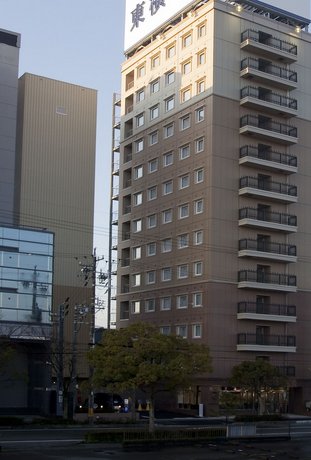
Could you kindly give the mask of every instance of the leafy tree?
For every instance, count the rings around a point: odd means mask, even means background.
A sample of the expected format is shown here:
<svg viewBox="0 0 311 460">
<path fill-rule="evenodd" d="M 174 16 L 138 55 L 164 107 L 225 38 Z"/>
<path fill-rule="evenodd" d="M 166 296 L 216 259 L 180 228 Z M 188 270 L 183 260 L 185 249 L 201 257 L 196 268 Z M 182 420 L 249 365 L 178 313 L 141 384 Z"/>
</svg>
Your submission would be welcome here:
<svg viewBox="0 0 311 460">
<path fill-rule="evenodd" d="M 252 398 L 252 406 L 254 411 L 256 407 L 259 409 L 262 392 L 266 395 L 272 390 L 280 389 L 286 387 L 287 387 L 287 379 L 283 376 L 280 375 L 278 368 L 270 364 L 269 362 L 262 359 L 259 359 L 254 361 L 244 361 L 240 364 L 233 367 L 230 382 L 231 385 L 241 388 L 241 390 L 250 394 Z"/>
<path fill-rule="evenodd" d="M 154 408 L 155 396 L 159 391 L 188 388 L 195 376 L 211 370 L 211 361 L 208 349 L 205 345 L 191 343 L 180 337 L 171 335 L 167 336 L 160 333 L 157 328 L 149 324 L 137 323 L 121 329 L 106 331 L 101 343 L 95 346 L 89 353 L 89 359 L 94 368 L 94 385 L 106 387 L 110 391 L 116 391 L 120 392 L 132 389 L 139 389 L 144 391 L 150 403 L 149 408 L 149 430 L 154 432 Z"/>
</svg>

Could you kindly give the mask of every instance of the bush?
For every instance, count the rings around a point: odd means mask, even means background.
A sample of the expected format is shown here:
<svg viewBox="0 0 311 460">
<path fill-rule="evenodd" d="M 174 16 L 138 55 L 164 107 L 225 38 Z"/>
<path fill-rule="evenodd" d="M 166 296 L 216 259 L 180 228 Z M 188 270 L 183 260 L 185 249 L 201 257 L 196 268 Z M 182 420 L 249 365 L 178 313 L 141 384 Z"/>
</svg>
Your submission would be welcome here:
<svg viewBox="0 0 311 460">
<path fill-rule="evenodd" d="M 19 426 L 24 425 L 24 422 L 22 418 L 6 416 L 7 417 L 0 417 L 0 426 Z"/>
<path fill-rule="evenodd" d="M 235 417 L 235 422 L 250 422 L 269 421 L 281 421 L 285 419 L 280 415 L 278 414 L 269 414 L 271 415 L 265 414 L 261 415 L 251 414 L 239 415 Z"/>
</svg>

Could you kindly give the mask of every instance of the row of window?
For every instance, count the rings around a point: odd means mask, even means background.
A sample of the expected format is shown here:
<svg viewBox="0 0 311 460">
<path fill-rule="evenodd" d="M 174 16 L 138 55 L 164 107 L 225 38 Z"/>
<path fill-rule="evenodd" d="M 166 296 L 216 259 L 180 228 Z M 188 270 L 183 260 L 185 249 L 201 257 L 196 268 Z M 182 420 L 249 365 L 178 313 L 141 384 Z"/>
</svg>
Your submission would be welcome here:
<svg viewBox="0 0 311 460">
<path fill-rule="evenodd" d="M 183 160 L 189 158 L 191 153 L 191 147 L 190 142 L 186 144 L 181 146 L 178 149 L 179 160 Z M 162 157 L 163 159 L 162 163 L 164 167 L 172 165 L 174 161 L 174 154 L 173 150 L 168 152 L 164 153 Z M 195 153 L 200 153 L 204 151 L 204 137 L 200 137 L 194 140 L 194 149 Z M 158 170 L 158 158 L 153 158 L 148 163 L 148 172 L 150 173 L 154 172 Z M 139 179 L 143 177 L 143 165 L 139 165 L 134 168 L 134 179 Z M 140 153 L 144 148 L 144 139 L 140 137 L 135 143 L 135 152 Z M 155 134 L 158 136 L 158 132 L 152 134 Z"/>
<path fill-rule="evenodd" d="M 174 183 L 173 178 L 162 183 L 162 195 L 165 196 L 173 193 L 174 189 Z M 179 176 L 178 181 L 178 189 L 181 190 L 188 188 L 190 185 L 190 173 Z M 151 201 L 157 199 L 158 195 L 158 186 L 154 185 L 147 189 L 147 201 Z M 203 183 L 204 179 L 204 169 L 200 168 L 194 171 L 194 180 L 195 184 Z M 133 202 L 134 206 L 140 206 L 143 202 L 143 193 L 144 192 L 140 191 L 133 194 Z"/>
<path fill-rule="evenodd" d="M 206 24 L 205 22 L 197 26 L 196 33 L 194 31 L 187 32 L 186 34 L 181 37 L 181 47 L 184 49 L 190 46 L 193 42 L 195 35 L 195 33 L 198 40 L 206 35 Z M 165 51 L 165 59 L 172 59 L 176 55 L 177 47 L 177 42 L 175 41 L 166 46 Z M 150 66 L 152 70 L 160 65 L 161 61 L 161 54 L 158 52 L 151 56 L 150 61 Z M 141 77 L 145 76 L 147 63 L 145 62 L 137 66 L 137 78 L 141 78 Z"/>
<path fill-rule="evenodd" d="M 164 77 L 158 77 L 149 83 L 149 91 L 150 95 L 155 94 L 159 92 L 161 87 L 161 78 L 162 78 L 166 87 L 172 84 L 176 81 L 176 69 L 171 69 L 162 76 Z M 193 62 L 192 58 L 191 58 L 181 63 L 181 74 L 186 75 L 191 74 L 193 66 Z M 144 86 L 137 90 L 135 94 L 135 99 L 137 103 L 144 101 L 147 94 L 147 88 Z M 203 65 L 206 60 L 206 55 L 205 50 L 197 54 L 197 66 Z M 205 89 L 198 83 L 205 80 L 201 79 L 196 82 L 196 87 L 197 93 L 202 93 Z"/>
<path fill-rule="evenodd" d="M 160 105 L 159 103 L 149 108 L 149 118 L 151 121 L 159 118 L 160 114 Z M 175 106 L 175 95 L 165 99 L 164 102 L 165 112 L 173 110 Z M 195 110 L 195 122 L 198 123 L 204 121 L 204 107 L 201 107 Z M 142 112 L 135 117 L 136 123 L 136 128 L 144 127 L 146 114 Z M 181 125 L 182 129 L 187 129 L 190 125 L 190 114 L 181 119 Z M 187 89 L 187 96 L 185 92 L 182 96 L 187 98 L 183 101 L 190 100 L 191 94 L 191 89 L 189 86 Z"/>
<path fill-rule="evenodd" d="M 182 219 L 190 217 L 190 203 L 185 203 L 178 206 L 177 210 L 178 214 L 178 219 Z M 161 211 L 161 224 L 167 224 L 173 222 L 173 208 L 169 208 Z M 193 204 L 193 212 L 195 215 L 203 213 L 204 207 L 204 202 L 202 198 L 194 201 Z M 155 228 L 157 225 L 157 214 L 153 214 L 146 216 L 147 229 Z M 143 220 L 144 219 L 141 218 L 133 220 L 133 232 L 136 233 L 141 232 L 143 228 Z M 130 209 L 126 206 L 123 212 L 127 213 Z"/>
<path fill-rule="evenodd" d="M 154 256 L 157 254 L 157 250 L 159 245 L 161 246 L 161 252 L 168 252 L 172 251 L 173 247 L 173 239 L 165 239 L 158 243 L 153 241 L 146 244 L 146 256 L 151 257 L 149 256 Z M 183 249 L 189 247 L 190 243 L 190 233 L 184 233 L 177 236 L 177 249 Z M 203 230 L 196 230 L 193 234 L 193 245 L 201 245 L 203 242 Z M 137 260 L 141 259 L 142 255 L 142 246 L 136 246 L 132 248 L 132 259 Z"/>
<path fill-rule="evenodd" d="M 202 324 L 198 323 L 197 324 L 193 324 L 189 325 L 185 324 L 180 324 L 175 326 L 176 335 L 180 336 L 184 338 L 190 338 L 189 335 L 189 328 L 191 331 L 191 338 L 193 339 L 202 338 Z M 160 327 L 160 332 L 164 335 L 168 335 L 172 334 L 172 326 L 168 325 L 165 325 Z"/>
<path fill-rule="evenodd" d="M 190 269 L 189 264 L 181 264 L 176 267 L 176 275 L 177 279 L 187 279 L 190 275 Z M 172 281 L 173 277 L 173 267 L 165 267 L 160 270 L 160 278 L 162 282 Z M 195 261 L 192 265 L 192 274 L 195 278 L 197 276 L 202 276 L 203 272 L 203 261 Z M 145 273 L 145 285 L 156 284 L 157 270 L 150 270 Z M 143 282 L 141 273 L 136 273 L 131 275 L 131 284 L 133 287 L 137 287 L 141 286 Z"/>
</svg>

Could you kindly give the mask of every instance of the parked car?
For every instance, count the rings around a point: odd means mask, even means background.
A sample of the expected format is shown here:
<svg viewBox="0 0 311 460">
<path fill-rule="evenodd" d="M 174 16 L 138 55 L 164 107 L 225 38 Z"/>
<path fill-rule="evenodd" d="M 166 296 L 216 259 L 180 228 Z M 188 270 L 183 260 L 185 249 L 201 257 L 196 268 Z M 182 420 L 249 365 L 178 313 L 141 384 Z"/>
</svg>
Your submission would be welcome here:
<svg viewBox="0 0 311 460">
<path fill-rule="evenodd" d="M 109 393 L 99 392 L 94 394 L 94 402 L 93 407 L 94 413 L 105 412 L 122 412 L 124 408 L 124 403 L 123 399 L 120 395 Z M 83 404 L 76 409 L 80 412 L 87 412 L 89 405 L 88 399 L 86 399 Z"/>
</svg>

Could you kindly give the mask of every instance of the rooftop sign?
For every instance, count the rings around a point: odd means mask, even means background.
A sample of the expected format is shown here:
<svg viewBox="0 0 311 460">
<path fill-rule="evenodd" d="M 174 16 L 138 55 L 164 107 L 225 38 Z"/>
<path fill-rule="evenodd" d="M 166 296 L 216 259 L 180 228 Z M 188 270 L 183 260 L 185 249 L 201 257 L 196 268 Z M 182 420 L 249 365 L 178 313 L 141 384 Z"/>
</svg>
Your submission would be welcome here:
<svg viewBox="0 0 311 460">
<path fill-rule="evenodd" d="M 188 5 L 195 2 L 191 0 L 126 0 L 125 36 L 124 48 L 127 50 L 140 41 L 144 37 L 149 35 L 161 25 L 181 11 Z"/>
</svg>

